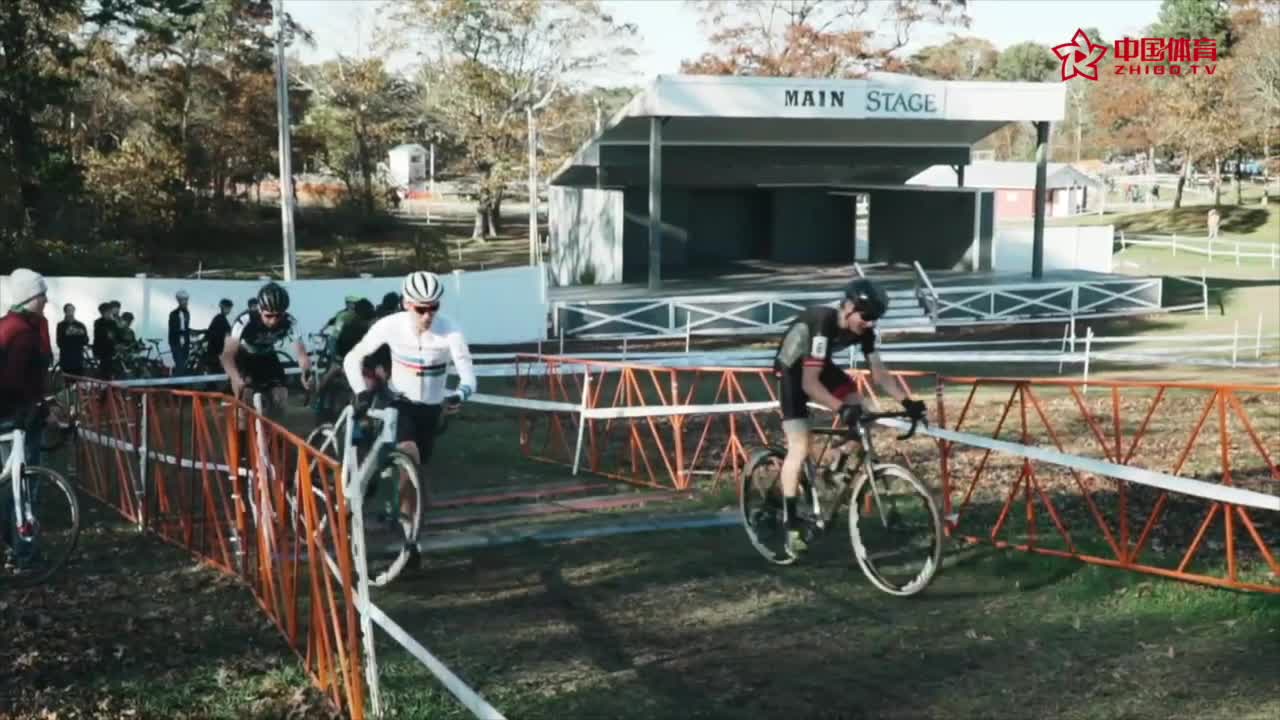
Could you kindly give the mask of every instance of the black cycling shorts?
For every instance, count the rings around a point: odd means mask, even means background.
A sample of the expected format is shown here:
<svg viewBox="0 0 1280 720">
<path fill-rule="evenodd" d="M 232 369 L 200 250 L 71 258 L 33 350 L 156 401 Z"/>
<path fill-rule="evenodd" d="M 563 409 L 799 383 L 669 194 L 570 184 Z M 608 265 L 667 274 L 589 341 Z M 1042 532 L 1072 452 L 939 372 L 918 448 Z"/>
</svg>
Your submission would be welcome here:
<svg viewBox="0 0 1280 720">
<path fill-rule="evenodd" d="M 808 397 L 804 391 L 802 381 L 803 365 L 794 368 L 778 371 L 780 403 L 784 420 L 804 419 L 808 417 Z M 825 388 L 838 398 L 842 399 L 853 392 L 857 387 L 853 378 L 833 364 L 827 362 L 821 369 L 819 380 Z"/>
<path fill-rule="evenodd" d="M 397 442 L 414 442 L 418 449 L 420 465 L 426 465 L 431 456 L 437 429 L 442 411 L 442 406 L 414 402 L 406 400 L 398 400 L 391 405 L 398 410 L 397 425 Z"/>
</svg>

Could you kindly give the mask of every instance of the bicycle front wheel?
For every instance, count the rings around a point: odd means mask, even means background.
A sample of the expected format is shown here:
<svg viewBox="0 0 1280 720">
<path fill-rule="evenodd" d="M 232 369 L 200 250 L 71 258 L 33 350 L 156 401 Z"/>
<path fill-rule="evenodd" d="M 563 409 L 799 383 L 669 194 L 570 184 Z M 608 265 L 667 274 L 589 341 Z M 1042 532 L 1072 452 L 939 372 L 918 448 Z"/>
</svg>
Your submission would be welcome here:
<svg viewBox="0 0 1280 720">
<path fill-rule="evenodd" d="M 928 587 L 939 567 L 943 540 L 943 526 L 932 492 L 907 469 L 894 464 L 878 464 L 873 467 L 870 474 L 863 472 L 855 484 L 849 506 L 849 527 L 854 554 L 863 572 L 878 589 L 895 596 L 911 596 Z"/>
<path fill-rule="evenodd" d="M 417 543 L 423 512 L 421 487 L 416 464 L 411 457 L 397 449 L 387 452 L 377 480 L 380 487 L 388 489 L 399 488 L 399 493 L 385 492 L 366 499 L 366 504 L 375 503 L 380 496 L 389 498 L 383 508 L 367 507 L 364 516 L 366 520 L 365 532 L 368 573 L 372 586 L 383 586 L 394 580 L 412 562 L 416 562 L 418 556 Z M 412 501 L 407 513 L 400 503 L 406 496 Z"/>
<path fill-rule="evenodd" d="M 5 523 L 0 540 L 4 543 L 3 572 L 7 584 L 26 586 L 43 582 L 64 565 L 76 547 L 80 530 L 80 512 L 75 490 L 67 480 L 53 470 L 30 465 L 23 470 L 21 494 L 24 506 L 16 512 L 1 512 Z M 6 483 L 0 491 L 6 494 L 0 505 L 12 508 L 11 487 Z"/>
<path fill-rule="evenodd" d="M 307 436 L 306 443 L 316 452 L 327 456 L 341 463 L 342 457 L 341 439 L 330 422 L 318 426 Z M 311 461 L 305 469 L 312 479 L 312 491 L 316 498 L 317 508 L 320 514 L 315 521 L 314 533 L 323 539 L 328 523 L 329 508 L 323 487 L 318 482 L 317 462 Z M 305 531 L 304 512 L 298 496 L 298 489 L 302 487 L 301 477 L 297 476 L 289 493 L 289 504 L 292 510 L 296 526 L 300 531 Z M 337 478 L 334 483 L 342 481 Z"/>
</svg>

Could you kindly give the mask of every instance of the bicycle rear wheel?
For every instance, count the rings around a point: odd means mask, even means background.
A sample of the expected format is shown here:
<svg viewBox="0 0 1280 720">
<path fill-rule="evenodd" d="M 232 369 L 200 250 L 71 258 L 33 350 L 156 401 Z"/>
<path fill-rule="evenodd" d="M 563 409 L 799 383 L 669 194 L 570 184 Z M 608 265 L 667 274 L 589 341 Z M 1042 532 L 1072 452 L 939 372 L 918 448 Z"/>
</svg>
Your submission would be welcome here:
<svg viewBox="0 0 1280 720">
<path fill-rule="evenodd" d="M 786 525 L 784 517 L 783 493 L 780 474 L 785 452 L 772 448 L 758 453 L 747 466 L 739 485 L 739 506 L 741 522 L 752 545 L 767 561 L 780 565 L 792 565 L 797 560 L 786 550 Z M 807 462 L 802 468 L 799 491 L 800 504 L 809 503 L 811 483 L 810 467 Z"/>
<path fill-rule="evenodd" d="M 854 554 L 865 575 L 880 590 L 895 596 L 910 596 L 924 590 L 932 580 L 940 565 L 943 539 L 943 526 L 932 492 L 908 470 L 898 465 L 879 464 L 872 467 L 872 474 L 861 473 L 854 487 L 849 506 L 849 527 Z"/>
<path fill-rule="evenodd" d="M 57 473 L 44 467 L 32 466 L 24 468 L 22 480 L 23 507 L 16 513 L 7 512 L 12 506 L 12 489 L 7 482 L 0 489 L 5 495 L 0 501 L 0 512 L 4 525 L 0 540 L 5 546 L 0 572 L 5 579 L 5 585 L 16 587 L 33 585 L 43 582 L 64 565 L 76 547 L 80 530 L 80 512 L 75 490 L 67 480 Z"/>
</svg>

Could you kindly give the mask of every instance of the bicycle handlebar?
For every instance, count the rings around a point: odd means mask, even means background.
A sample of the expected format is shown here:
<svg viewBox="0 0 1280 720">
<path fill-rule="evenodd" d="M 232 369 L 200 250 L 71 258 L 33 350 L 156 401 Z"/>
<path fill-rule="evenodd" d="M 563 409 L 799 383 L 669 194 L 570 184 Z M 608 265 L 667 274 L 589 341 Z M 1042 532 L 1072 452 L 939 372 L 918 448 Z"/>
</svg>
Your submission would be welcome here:
<svg viewBox="0 0 1280 720">
<path fill-rule="evenodd" d="M 928 427 L 928 420 L 924 417 L 912 417 L 909 413 L 902 411 L 894 412 L 870 413 L 864 413 L 860 415 L 858 421 L 860 424 L 869 425 L 881 419 L 907 419 L 911 420 L 911 425 L 907 433 L 898 436 L 898 440 L 905 440 L 911 438 L 914 434 L 919 424 L 923 423 Z"/>
<path fill-rule="evenodd" d="M 896 436 L 900 440 L 905 440 L 913 437 L 919 424 L 923 423 L 927 428 L 928 424 L 927 418 L 912 418 L 910 414 L 903 411 L 889 412 L 861 413 L 858 418 L 858 424 L 862 426 L 869 426 L 882 419 L 908 419 L 912 421 L 907 433 Z M 816 433 L 826 435 L 843 435 L 850 440 L 855 437 L 852 426 L 843 429 L 831 428 L 814 428 Z"/>
</svg>

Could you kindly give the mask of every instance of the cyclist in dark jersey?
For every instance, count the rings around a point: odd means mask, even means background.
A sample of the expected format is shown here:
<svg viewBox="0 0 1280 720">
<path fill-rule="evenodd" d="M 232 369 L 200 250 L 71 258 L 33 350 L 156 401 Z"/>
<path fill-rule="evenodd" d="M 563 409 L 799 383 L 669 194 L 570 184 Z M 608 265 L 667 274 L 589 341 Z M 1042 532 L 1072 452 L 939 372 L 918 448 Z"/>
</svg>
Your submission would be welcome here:
<svg viewBox="0 0 1280 720">
<path fill-rule="evenodd" d="M 304 387 L 310 387 L 310 359 L 301 341 L 295 334 L 296 320 L 287 312 L 290 297 L 284 288 L 274 282 L 263 285 L 258 294 L 258 312 L 247 311 L 236 319 L 225 341 L 221 361 L 231 383 L 234 396 L 243 401 L 250 401 L 243 394 L 246 389 L 262 392 L 268 395 L 269 406 L 280 412 L 285 406 L 287 395 L 284 370 L 276 351 L 285 342 L 292 341 L 294 353 L 301 369 Z"/>
<path fill-rule="evenodd" d="M 924 417 L 925 403 L 914 399 L 895 382 L 879 357 L 875 324 L 888 309 L 889 301 L 885 291 L 870 280 L 858 278 L 846 286 L 844 298 L 837 307 L 814 307 L 802 311 L 784 333 L 774 358 L 774 369 L 779 378 L 780 401 L 787 444 L 787 453 L 781 472 L 787 527 L 787 551 L 795 557 L 807 549 L 800 534 L 796 510 L 796 500 L 801 469 L 811 449 L 807 403 L 812 401 L 838 414 L 842 422 L 851 426 L 861 412 L 854 380 L 833 362 L 832 354 L 856 345 L 866 359 L 873 379 L 884 392 L 898 400 L 912 417 Z"/>
<path fill-rule="evenodd" d="M 371 301 L 362 297 L 354 303 L 352 317 L 345 322 L 337 336 L 335 346 L 335 362 L 316 383 L 317 391 L 313 408 L 319 422 L 327 422 L 333 419 L 337 405 L 346 403 L 350 394 L 349 389 L 345 387 L 342 362 L 348 352 L 362 339 L 376 319 L 376 311 Z M 372 366 L 372 359 L 367 359 L 366 366 Z"/>
</svg>

